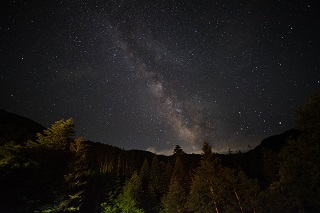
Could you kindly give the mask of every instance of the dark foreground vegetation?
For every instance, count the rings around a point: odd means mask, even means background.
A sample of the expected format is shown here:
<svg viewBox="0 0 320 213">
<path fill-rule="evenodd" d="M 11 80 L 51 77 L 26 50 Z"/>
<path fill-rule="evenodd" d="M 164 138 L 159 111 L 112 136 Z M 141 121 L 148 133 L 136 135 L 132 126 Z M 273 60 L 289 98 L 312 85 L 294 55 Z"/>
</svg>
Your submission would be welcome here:
<svg viewBox="0 0 320 213">
<path fill-rule="evenodd" d="M 185 154 L 180 146 L 176 146 L 172 156 L 163 156 L 137 150 L 127 151 L 108 145 L 86 141 L 81 138 L 74 138 L 74 125 L 72 119 L 58 121 L 49 128 L 45 129 L 31 121 L 21 117 L 1 111 L 0 142 L 0 212 L 66 212 L 70 211 L 89 212 L 190 212 L 319 212 L 320 205 L 320 96 L 316 94 L 309 98 L 305 105 L 297 109 L 296 121 L 296 129 L 264 140 L 258 147 L 246 153 L 231 153 L 224 155 L 212 153 L 210 144 L 204 140 L 201 155 Z"/>
</svg>

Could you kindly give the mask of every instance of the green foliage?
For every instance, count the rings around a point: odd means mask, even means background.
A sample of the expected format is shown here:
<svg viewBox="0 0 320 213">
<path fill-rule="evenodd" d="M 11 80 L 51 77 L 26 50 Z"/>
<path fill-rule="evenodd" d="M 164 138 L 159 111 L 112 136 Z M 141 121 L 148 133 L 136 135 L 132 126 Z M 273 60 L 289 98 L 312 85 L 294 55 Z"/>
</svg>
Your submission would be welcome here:
<svg viewBox="0 0 320 213">
<path fill-rule="evenodd" d="M 252 180 L 246 176 L 246 175 L 243 171 L 239 170 L 238 171 L 229 169 L 225 169 L 226 173 L 225 185 L 226 187 L 225 192 L 229 192 L 229 197 L 227 193 L 224 196 L 224 200 L 225 198 L 223 209 L 227 212 L 253 212 L 257 209 L 258 203 L 258 196 L 260 192 L 260 189 L 256 180 Z"/>
<path fill-rule="evenodd" d="M 259 188 L 257 182 L 250 179 L 241 171 L 237 172 L 237 171 L 223 166 L 220 160 L 211 150 L 211 146 L 206 142 L 204 142 L 203 149 L 204 153 L 199 167 L 195 171 L 188 199 L 187 206 L 189 211 L 194 212 L 254 212 L 258 201 L 256 198 L 259 192 Z"/>
<path fill-rule="evenodd" d="M 224 176 L 223 169 L 219 159 L 214 157 L 214 160 L 210 160 L 206 159 L 201 161 L 201 164 L 195 171 L 188 200 L 188 209 L 193 212 L 209 212 L 215 209 L 218 211 L 219 207 L 222 197 L 222 193 L 224 186 L 221 182 L 221 180 Z"/>
<path fill-rule="evenodd" d="M 12 208 L 10 202 L 18 204 L 22 207 L 29 211 L 38 209 L 42 212 L 73 211 L 78 210 L 80 206 L 79 204 L 82 199 L 85 181 L 85 173 L 89 170 L 86 166 L 86 146 L 83 139 L 79 139 L 73 140 L 74 132 L 73 130 L 74 126 L 72 119 L 66 120 L 62 120 L 58 121 L 42 133 L 37 133 L 37 141 L 28 141 L 23 144 L 18 145 L 14 143 L 9 143 L 0 147 L 0 153 L 1 183 L 5 184 L 2 189 L 11 188 L 15 189 L 6 194 L 6 198 L 11 199 L 8 203 L 8 208 Z M 73 201 L 78 200 L 78 202 Z"/>
<path fill-rule="evenodd" d="M 72 119 L 69 119 L 65 121 L 64 120 L 60 120 L 54 123 L 51 128 L 44 130 L 43 134 L 38 132 L 37 137 L 37 141 L 39 144 L 51 149 L 62 150 L 69 150 L 70 143 L 75 133 L 73 129 L 74 129 L 74 124 Z M 34 143 L 29 143 L 30 146 L 34 145 Z"/>
<path fill-rule="evenodd" d="M 5 172 L 9 172 L 8 170 L 16 168 L 16 169 L 21 168 L 27 168 L 37 166 L 37 162 L 33 161 L 35 160 L 30 159 L 24 146 L 23 146 L 19 144 L 15 144 L 13 141 L 2 146 L 0 146 L 0 170 L 4 176 Z"/>
<path fill-rule="evenodd" d="M 70 147 L 70 151 L 72 155 L 66 174 L 65 173 L 64 177 L 68 195 L 69 194 L 68 198 L 64 202 L 60 204 L 61 209 L 75 209 L 80 209 L 81 206 L 85 197 L 85 187 L 86 187 L 89 170 L 88 165 L 87 155 L 88 151 L 88 146 L 85 142 L 83 138 L 77 138 L 71 143 Z"/>
<path fill-rule="evenodd" d="M 167 212 L 165 213 L 176 212 L 185 212 L 186 194 L 185 190 L 184 189 L 178 180 L 174 179 L 170 182 L 168 193 L 163 197 L 162 202 L 162 208 L 163 208 L 161 212 Z"/>
<path fill-rule="evenodd" d="M 134 213 L 151 212 L 279 212 L 313 212 L 320 208 L 320 95 L 315 95 L 309 98 L 305 106 L 300 107 L 297 111 L 297 127 L 301 132 L 299 139 L 290 139 L 280 153 L 266 149 L 262 151 L 264 163 L 263 170 L 263 181 L 267 180 L 267 184 L 262 184 L 266 189 L 261 192 L 257 181 L 249 178 L 241 169 L 237 168 L 237 155 L 221 156 L 212 152 L 212 148 L 206 140 L 203 144 L 200 166 L 196 159 L 191 167 L 189 156 L 184 153 L 180 146 L 176 146 L 172 157 L 166 158 L 155 155 L 149 167 L 150 156 L 146 158 L 142 166 L 143 155 L 138 157 L 132 152 L 128 153 L 115 147 L 99 152 L 103 145 L 89 146 L 82 138 L 74 139 L 74 125 L 72 119 L 58 121 L 42 133 L 37 134 L 37 140 L 18 144 L 13 142 L 0 146 L 0 209 L 5 212 L 57 212 L 86 211 L 97 212 L 99 207 L 104 212 L 130 212 Z M 233 170 L 227 166 L 226 158 L 233 159 Z M 107 200 L 101 206 L 102 198 Z M 170 164 L 175 160 L 174 169 Z M 141 167 L 139 173 L 133 171 Z M 126 177 L 130 178 L 123 184 Z M 119 184 L 115 187 L 117 179 Z"/>
<path fill-rule="evenodd" d="M 141 213 L 145 212 L 141 209 L 139 207 L 141 185 L 141 181 L 137 172 L 134 172 L 134 173 L 128 181 L 126 181 L 125 186 L 124 184 L 122 192 L 113 202 L 111 199 L 111 202 L 106 202 L 101 205 L 102 207 L 102 212 L 107 213 L 111 212 L 118 213 L 116 212 L 127 213 Z"/>
</svg>

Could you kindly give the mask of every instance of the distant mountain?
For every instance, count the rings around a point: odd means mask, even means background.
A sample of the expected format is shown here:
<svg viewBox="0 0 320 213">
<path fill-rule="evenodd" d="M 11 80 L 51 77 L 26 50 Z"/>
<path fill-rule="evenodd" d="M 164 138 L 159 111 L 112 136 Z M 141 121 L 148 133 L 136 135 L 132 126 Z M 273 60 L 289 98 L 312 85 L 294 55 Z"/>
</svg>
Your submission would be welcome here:
<svg viewBox="0 0 320 213">
<path fill-rule="evenodd" d="M 282 149 L 284 145 L 286 145 L 288 139 L 294 139 L 298 137 L 300 133 L 300 131 L 295 129 L 291 129 L 279 135 L 277 135 L 268 137 L 268 138 L 262 140 L 261 144 L 254 148 L 255 151 L 260 151 L 263 149 L 270 149 L 277 152 L 281 150 Z"/>
<path fill-rule="evenodd" d="M 35 137 L 36 133 L 41 132 L 46 128 L 44 127 L 38 123 L 32 120 L 12 113 L 2 110 L 0 110 L 0 145 L 2 145 L 9 142 L 14 141 L 17 143 L 22 143 L 26 141 L 31 139 L 31 140 L 35 139 Z"/>
<path fill-rule="evenodd" d="M 117 147 L 101 143 L 86 141 L 91 148 L 89 153 L 90 167 L 101 171 L 102 172 L 116 172 L 128 175 L 139 169 L 146 158 L 150 164 L 154 155 L 154 154 L 146 151 L 138 150 L 133 150 L 127 151 Z M 217 154 L 221 159 L 223 164 L 230 167 L 243 169 L 251 178 L 257 178 L 263 182 L 264 177 L 263 170 L 266 163 L 264 157 L 265 150 L 271 150 L 276 155 L 286 144 L 288 139 L 293 138 L 297 138 L 299 135 L 299 130 L 291 129 L 281 134 L 269 137 L 263 140 L 260 145 L 245 153 L 223 154 Z M 35 139 L 36 133 L 41 132 L 46 128 L 32 120 L 0 109 L 0 145 L 13 141 L 18 143 L 22 143 L 30 139 Z M 192 154 L 185 154 L 183 157 L 189 168 L 194 168 L 200 163 L 200 155 Z M 173 163 L 174 156 L 167 156 L 159 155 L 158 159 L 164 162 L 172 161 Z"/>
<path fill-rule="evenodd" d="M 245 153 L 228 154 L 219 156 L 224 164 L 229 167 L 244 170 L 249 177 L 258 179 L 261 187 L 266 187 L 274 180 L 268 179 L 268 176 L 277 176 L 278 169 L 279 165 L 279 154 L 281 150 L 287 143 L 288 139 L 297 139 L 300 133 L 297 129 L 291 129 L 281 134 L 272 136 L 265 139 L 263 139 L 261 143 L 253 149 Z M 270 175 L 266 174 L 266 171 L 270 171 Z"/>
</svg>

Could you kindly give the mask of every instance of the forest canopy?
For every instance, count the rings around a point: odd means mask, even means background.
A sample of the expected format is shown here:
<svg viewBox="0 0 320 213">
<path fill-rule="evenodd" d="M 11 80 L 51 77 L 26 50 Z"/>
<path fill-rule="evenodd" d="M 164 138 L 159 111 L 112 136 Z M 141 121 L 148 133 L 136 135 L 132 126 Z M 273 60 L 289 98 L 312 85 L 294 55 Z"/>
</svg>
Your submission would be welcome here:
<svg viewBox="0 0 320 213">
<path fill-rule="evenodd" d="M 231 153 L 224 155 L 212 152 L 212 147 L 208 141 L 204 141 L 201 155 L 186 154 L 178 144 L 175 148 L 172 156 L 159 156 L 148 152 L 138 151 L 126 151 L 108 145 L 90 142 L 80 138 L 75 138 L 73 119 L 56 121 L 51 127 L 36 135 L 36 139 L 18 143 L 13 141 L 0 145 L 0 206 L 1 212 L 67 212 L 71 211 L 86 212 L 213 212 L 316 212 L 320 207 L 320 94 L 315 94 L 308 98 L 305 104 L 297 109 L 296 118 L 296 128 L 299 132 L 298 137 L 290 137 L 279 151 L 266 148 L 252 150 L 247 153 Z"/>
</svg>

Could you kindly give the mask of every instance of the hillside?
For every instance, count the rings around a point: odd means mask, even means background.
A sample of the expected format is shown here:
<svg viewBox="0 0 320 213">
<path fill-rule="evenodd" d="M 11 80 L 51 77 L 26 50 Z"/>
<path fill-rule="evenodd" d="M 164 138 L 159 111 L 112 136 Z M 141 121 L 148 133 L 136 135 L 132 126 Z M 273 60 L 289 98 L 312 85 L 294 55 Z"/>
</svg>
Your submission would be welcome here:
<svg viewBox="0 0 320 213">
<path fill-rule="evenodd" d="M 204 154 L 185 154 L 181 148 L 170 156 L 156 155 L 148 151 L 136 150 L 124 150 L 118 147 L 101 143 L 71 138 L 74 125 L 72 120 L 58 121 L 44 132 L 44 127 L 30 119 L 0 110 L 1 143 L 0 148 L 0 187 L 3 189 L 0 194 L 0 209 L 4 212 L 32 212 L 40 210 L 57 212 L 77 209 L 81 212 L 120 212 L 125 208 L 131 209 L 135 212 L 158 212 L 167 205 L 173 205 L 172 202 L 178 203 L 181 209 L 192 209 L 203 203 L 192 200 L 192 205 L 187 203 L 187 199 L 180 201 L 175 199 L 188 196 L 193 199 L 197 199 L 205 193 L 211 198 L 210 191 L 201 191 L 208 187 L 212 190 L 217 189 L 225 202 L 217 207 L 233 212 L 244 205 L 250 211 L 256 208 L 268 212 L 280 208 L 274 204 L 276 198 L 280 200 L 286 195 L 279 184 L 287 184 L 282 176 L 283 172 L 295 176 L 291 169 L 304 169 L 304 179 L 309 178 L 313 185 L 308 184 L 304 187 L 311 188 L 318 183 L 305 165 L 316 165 L 314 162 L 318 155 L 316 146 L 313 142 L 306 147 L 300 140 L 304 137 L 309 137 L 308 134 L 292 129 L 278 135 L 271 136 L 265 139 L 255 148 L 245 153 L 240 152 L 225 154 L 212 153 L 212 147 L 207 143 L 203 144 Z M 281 208 L 285 209 L 293 203 L 289 200 L 281 202 Z M 316 204 L 312 203 L 298 208 L 311 210 Z M 128 199 L 139 200 L 140 202 L 128 207 Z M 242 193 L 242 204 L 240 204 L 238 193 Z M 43 133 L 35 140 L 37 132 Z M 293 190 L 301 190 L 297 184 Z M 297 161 L 300 155 L 305 157 Z M 254 207 L 250 200 L 255 200 Z M 289 166 L 295 163 L 299 166 Z M 311 161 L 306 164 L 302 161 Z M 238 202 L 239 207 L 234 202 Z M 109 210 L 114 208 L 118 210 Z"/>
<path fill-rule="evenodd" d="M 118 147 L 113 146 L 97 142 L 86 141 L 90 148 L 89 155 L 89 159 L 91 168 L 99 169 L 104 172 L 115 172 L 129 175 L 131 174 L 142 166 L 144 159 L 147 159 L 150 164 L 154 155 L 153 153 L 147 151 L 137 150 L 124 150 Z M 263 165 L 263 150 L 269 150 L 278 153 L 289 138 L 297 138 L 299 134 L 299 130 L 291 129 L 279 135 L 271 136 L 265 139 L 255 148 L 245 153 L 223 154 L 218 154 L 224 164 L 233 168 L 241 168 L 246 171 L 249 176 L 253 178 L 257 178 L 263 180 L 262 163 Z M 0 140 L 2 145 L 8 142 L 14 141 L 20 144 L 30 139 L 35 140 L 35 134 L 43 131 L 45 127 L 28 118 L 4 111 L 0 109 Z M 185 154 L 184 157 L 186 162 L 190 162 L 188 167 L 194 168 L 200 163 L 200 155 L 194 154 Z M 173 156 L 165 156 L 161 155 L 157 157 L 164 162 L 173 161 Z"/>
<path fill-rule="evenodd" d="M 30 119 L 11 113 L 0 109 L 0 145 L 2 145 L 9 142 L 14 141 L 17 143 L 22 143 L 28 140 L 33 140 L 35 139 L 35 135 L 36 133 L 41 132 L 46 128 L 31 119 Z"/>
</svg>

